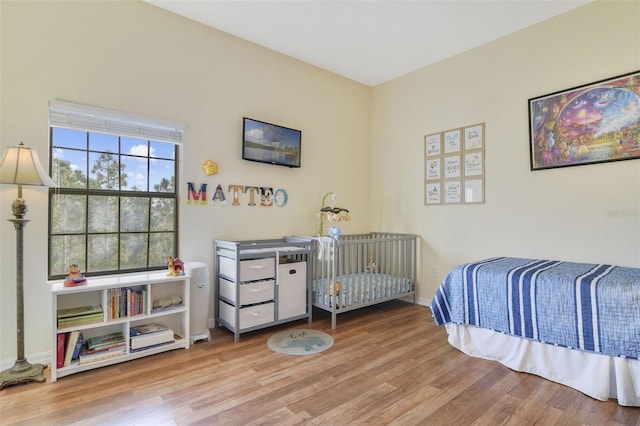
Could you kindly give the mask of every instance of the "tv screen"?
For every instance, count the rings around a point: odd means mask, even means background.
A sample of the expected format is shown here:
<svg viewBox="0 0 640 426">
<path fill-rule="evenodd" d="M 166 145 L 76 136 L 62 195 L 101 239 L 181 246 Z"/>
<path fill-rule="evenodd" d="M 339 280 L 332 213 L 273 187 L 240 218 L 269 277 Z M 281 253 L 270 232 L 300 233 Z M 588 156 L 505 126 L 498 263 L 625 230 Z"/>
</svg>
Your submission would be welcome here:
<svg viewBox="0 0 640 426">
<path fill-rule="evenodd" d="M 296 168 L 300 168 L 301 152 L 301 131 L 244 117 L 243 122 L 243 143 L 242 158 L 246 160 Z"/>
</svg>

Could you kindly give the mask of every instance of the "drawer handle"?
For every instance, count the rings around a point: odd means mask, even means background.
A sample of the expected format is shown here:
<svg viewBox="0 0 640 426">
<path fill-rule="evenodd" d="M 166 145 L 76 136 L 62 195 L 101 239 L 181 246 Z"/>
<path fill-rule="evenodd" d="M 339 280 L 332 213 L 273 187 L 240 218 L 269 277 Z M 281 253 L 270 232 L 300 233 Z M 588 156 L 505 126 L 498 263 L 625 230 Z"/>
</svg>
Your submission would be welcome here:
<svg viewBox="0 0 640 426">
<path fill-rule="evenodd" d="M 250 269 L 258 270 L 256 269 L 261 269 L 265 268 L 265 265 L 252 265 L 251 264 Z"/>
<path fill-rule="evenodd" d="M 250 313 L 252 315 L 250 316 L 257 317 L 260 315 L 260 312 L 256 312 L 254 311 Z"/>
<path fill-rule="evenodd" d="M 263 287 L 259 288 L 251 288 L 250 291 L 252 293 L 257 293 L 262 292 L 266 290 L 266 287 Z"/>
</svg>

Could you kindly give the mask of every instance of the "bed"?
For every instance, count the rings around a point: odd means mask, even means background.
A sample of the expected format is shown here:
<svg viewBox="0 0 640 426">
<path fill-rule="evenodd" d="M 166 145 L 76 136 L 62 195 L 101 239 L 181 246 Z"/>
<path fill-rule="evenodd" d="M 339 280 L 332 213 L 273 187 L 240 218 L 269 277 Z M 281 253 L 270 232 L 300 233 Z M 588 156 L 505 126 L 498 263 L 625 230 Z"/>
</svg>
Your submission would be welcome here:
<svg viewBox="0 0 640 426">
<path fill-rule="evenodd" d="M 460 265 L 449 272 L 442 282 L 431 303 L 431 311 L 436 324 L 445 326 L 450 344 L 468 355 L 498 361 L 514 370 L 531 373 L 571 387 L 599 400 L 617 399 L 619 405 L 640 407 L 640 269 L 610 265 L 566 262 L 549 260 L 498 257 Z"/>
<path fill-rule="evenodd" d="M 412 234 L 372 232 L 364 234 L 343 235 L 336 239 L 329 237 L 305 237 L 312 239 L 312 297 L 314 306 L 331 313 L 332 319 L 332 329 L 336 328 L 337 315 L 346 312 L 400 298 L 410 298 L 415 305 L 416 267 L 416 236 Z"/>
</svg>

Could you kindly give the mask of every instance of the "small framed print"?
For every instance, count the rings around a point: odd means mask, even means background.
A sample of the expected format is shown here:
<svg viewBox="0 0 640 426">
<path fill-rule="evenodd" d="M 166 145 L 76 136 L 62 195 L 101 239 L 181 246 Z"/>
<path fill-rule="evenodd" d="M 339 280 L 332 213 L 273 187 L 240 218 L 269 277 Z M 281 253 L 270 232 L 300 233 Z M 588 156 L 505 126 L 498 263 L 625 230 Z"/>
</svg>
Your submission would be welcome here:
<svg viewBox="0 0 640 426">
<path fill-rule="evenodd" d="M 464 163 L 464 176 L 481 176 L 483 169 L 483 157 L 482 152 L 475 152 L 471 153 L 466 153 Z"/>
<path fill-rule="evenodd" d="M 440 181 L 436 183 L 427 183 L 425 191 L 425 204 L 442 204 L 442 194 Z"/>
<path fill-rule="evenodd" d="M 425 174 L 426 172 L 425 179 L 428 180 L 439 180 L 441 177 L 441 158 L 435 158 L 433 159 L 429 159 L 425 160 Z"/>
<path fill-rule="evenodd" d="M 425 136 L 425 156 L 429 157 L 430 156 L 435 156 L 441 154 L 441 133 L 436 133 L 438 134 L 433 134 Z"/>
<path fill-rule="evenodd" d="M 484 123 L 476 125 L 470 126 L 465 128 L 464 131 L 465 150 L 470 150 L 479 149 L 483 148 L 484 136 Z"/>
<path fill-rule="evenodd" d="M 444 169 L 444 178 L 453 178 L 460 177 L 461 165 L 461 160 L 459 155 L 446 157 L 445 156 L 443 165 Z"/>
<path fill-rule="evenodd" d="M 459 152 L 461 149 L 461 131 L 459 128 L 454 130 L 448 131 L 444 133 L 444 154 Z"/>
<path fill-rule="evenodd" d="M 465 182 L 465 187 L 464 191 L 465 199 L 465 203 L 484 203 L 483 190 L 483 179 L 466 179 Z"/>
<path fill-rule="evenodd" d="M 461 183 L 458 179 L 453 181 L 448 181 L 444 182 L 444 201 L 446 204 L 459 203 L 461 202 Z"/>
</svg>

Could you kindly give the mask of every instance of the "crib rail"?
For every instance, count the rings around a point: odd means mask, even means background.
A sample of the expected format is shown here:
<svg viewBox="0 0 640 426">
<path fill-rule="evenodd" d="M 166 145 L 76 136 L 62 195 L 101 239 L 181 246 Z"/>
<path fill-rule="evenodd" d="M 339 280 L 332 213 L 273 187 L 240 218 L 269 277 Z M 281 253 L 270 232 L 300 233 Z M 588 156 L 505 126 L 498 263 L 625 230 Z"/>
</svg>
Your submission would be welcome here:
<svg viewBox="0 0 640 426">
<path fill-rule="evenodd" d="M 332 313 L 332 328 L 336 328 L 336 314 L 394 299 L 411 296 L 415 304 L 416 268 L 416 253 L 417 237 L 412 234 L 373 232 L 364 234 L 341 235 L 339 241 L 326 237 L 313 239 L 312 269 L 313 291 L 313 305 Z"/>
</svg>

